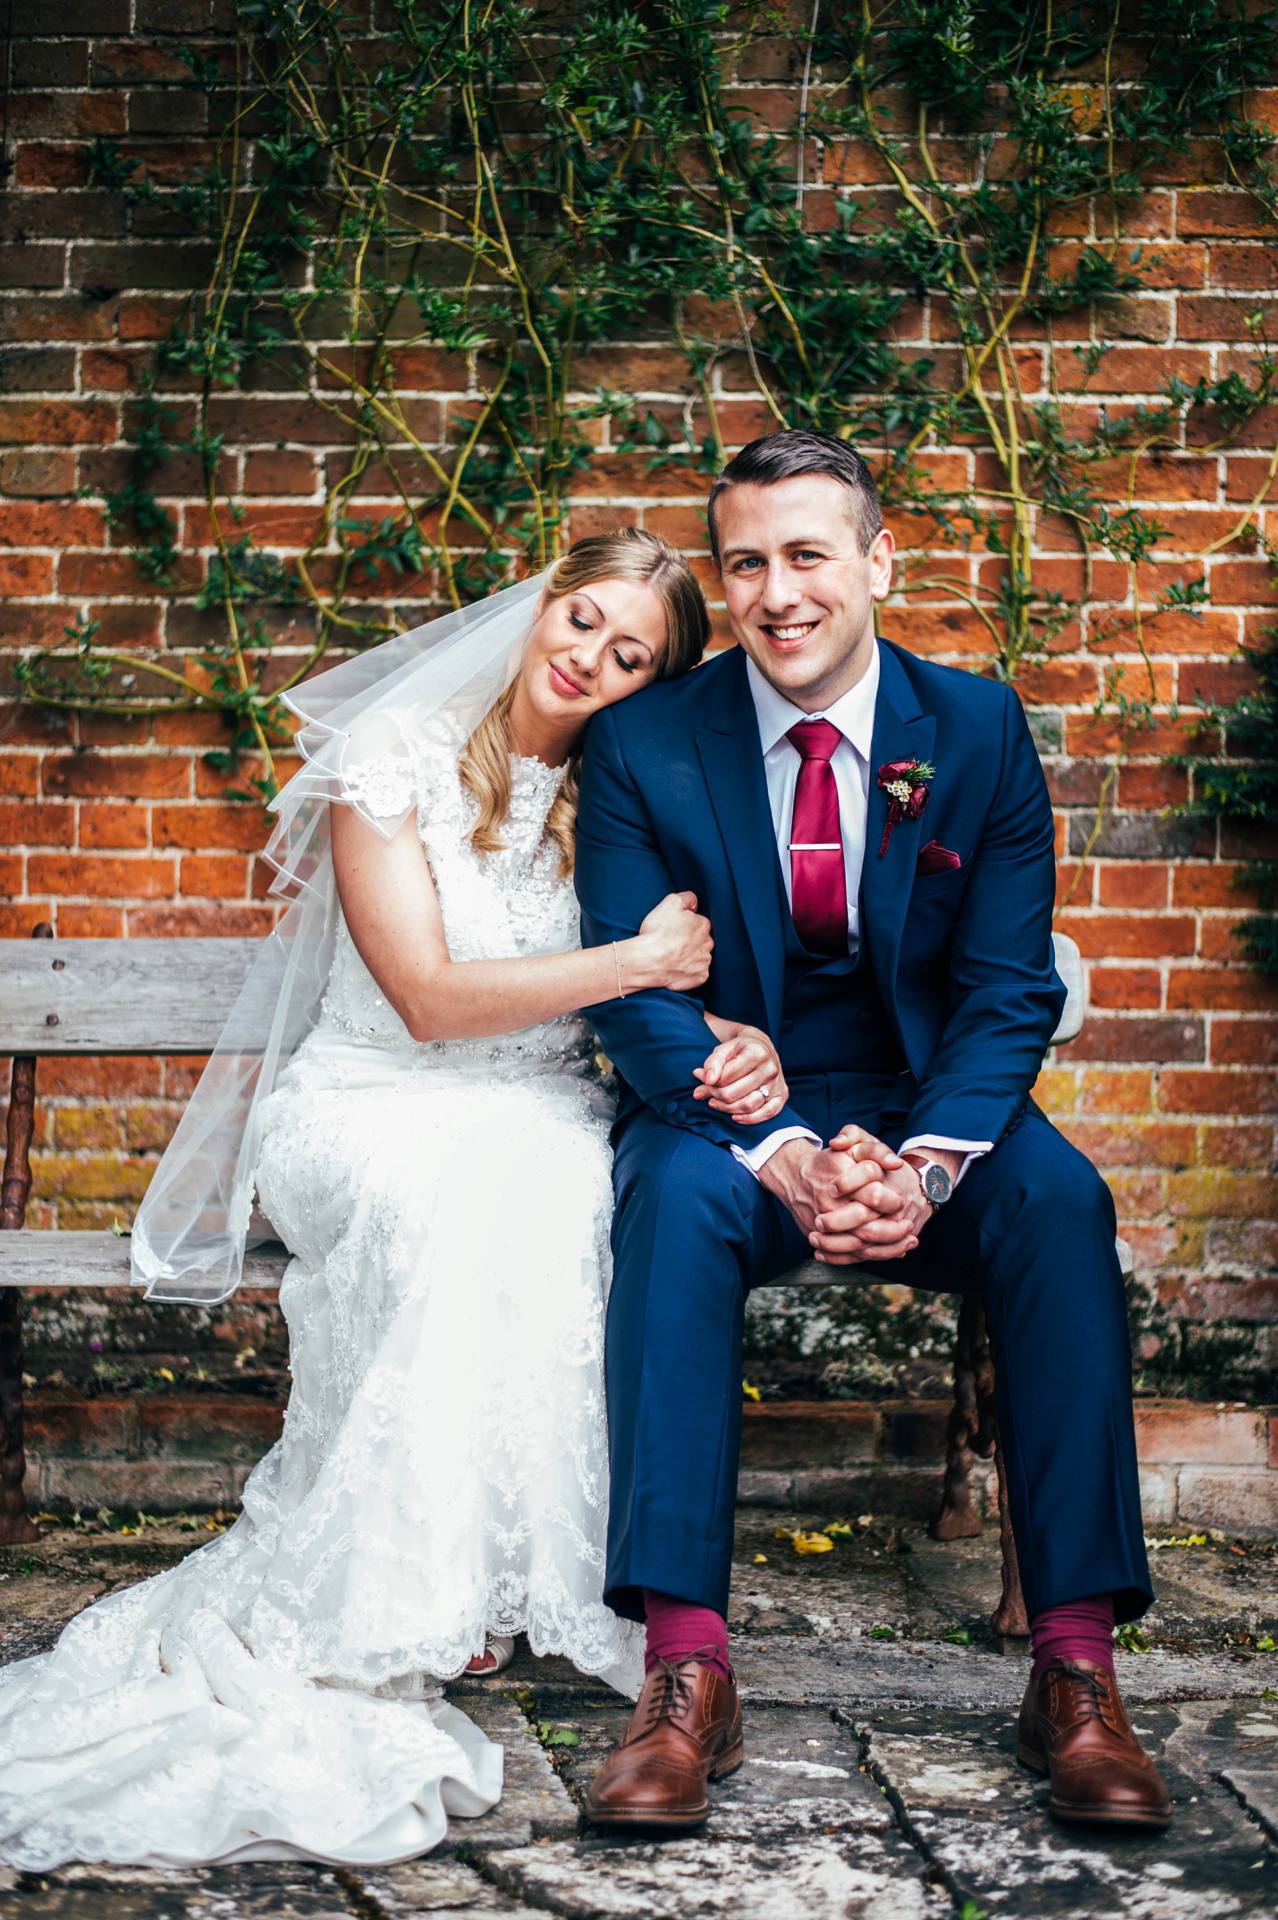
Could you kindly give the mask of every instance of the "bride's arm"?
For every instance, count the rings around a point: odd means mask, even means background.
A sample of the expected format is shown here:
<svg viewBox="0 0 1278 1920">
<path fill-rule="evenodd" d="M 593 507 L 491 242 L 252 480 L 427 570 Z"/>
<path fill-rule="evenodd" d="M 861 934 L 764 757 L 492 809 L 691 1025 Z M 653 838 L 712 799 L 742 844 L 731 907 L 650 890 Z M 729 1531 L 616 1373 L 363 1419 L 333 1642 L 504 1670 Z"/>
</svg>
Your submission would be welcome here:
<svg viewBox="0 0 1278 1920">
<path fill-rule="evenodd" d="M 332 850 L 338 894 L 353 941 L 370 973 L 413 1037 L 420 1041 L 469 1038 L 507 1033 L 615 998 L 619 979 L 626 994 L 655 986 L 690 992 L 708 976 L 711 945 L 708 924 L 696 911 L 692 894 L 670 896 L 650 914 L 637 935 L 610 945 L 552 955 L 455 962 L 448 952 L 438 900 L 426 856 L 411 816 L 388 841 L 346 805 L 332 808 Z"/>
</svg>

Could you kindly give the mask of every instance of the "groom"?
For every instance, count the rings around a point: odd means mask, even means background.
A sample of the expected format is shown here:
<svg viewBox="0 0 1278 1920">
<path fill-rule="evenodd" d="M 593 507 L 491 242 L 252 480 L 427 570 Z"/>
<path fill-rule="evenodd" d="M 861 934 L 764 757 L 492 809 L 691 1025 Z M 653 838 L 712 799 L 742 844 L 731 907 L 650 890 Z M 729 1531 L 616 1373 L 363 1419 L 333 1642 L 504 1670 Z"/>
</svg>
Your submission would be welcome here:
<svg viewBox="0 0 1278 1920">
<path fill-rule="evenodd" d="M 598 1825 L 683 1829 L 707 1817 L 707 1785 L 741 1762 L 742 1724 L 726 1634 L 740 1423 L 745 1293 L 811 1257 L 930 1290 L 978 1292 L 986 1307 L 997 1364 L 998 1415 L 1034 1658 L 1019 1727 L 1020 1759 L 1051 1778 L 1051 1809 L 1065 1819 L 1165 1825 L 1170 1801 L 1129 1725 L 1114 1681 L 1111 1629 L 1150 1605 L 1130 1402 L 1130 1359 L 1112 1201 L 1101 1179 L 1028 1099 L 1065 996 L 1052 960 L 1053 825 L 1045 783 L 1020 703 L 1008 687 L 926 661 L 874 637 L 873 606 L 890 592 L 894 548 L 866 464 L 841 440 L 792 430 L 751 443 L 724 468 L 709 497 L 710 538 L 738 648 L 594 717 L 582 767 L 576 871 L 586 945 L 627 937 L 663 894 L 691 888 L 716 935 L 706 1005 L 767 1030 L 779 1053 L 790 1097 L 767 1123 L 743 1129 L 692 1095 L 710 1039 L 697 997 L 651 989 L 593 1010 L 622 1087 L 615 1143 L 614 1275 L 606 1330 L 612 1497 L 606 1598 L 620 1614 L 647 1621 L 648 1676 L 627 1735 L 592 1782 L 586 1810 Z"/>
</svg>

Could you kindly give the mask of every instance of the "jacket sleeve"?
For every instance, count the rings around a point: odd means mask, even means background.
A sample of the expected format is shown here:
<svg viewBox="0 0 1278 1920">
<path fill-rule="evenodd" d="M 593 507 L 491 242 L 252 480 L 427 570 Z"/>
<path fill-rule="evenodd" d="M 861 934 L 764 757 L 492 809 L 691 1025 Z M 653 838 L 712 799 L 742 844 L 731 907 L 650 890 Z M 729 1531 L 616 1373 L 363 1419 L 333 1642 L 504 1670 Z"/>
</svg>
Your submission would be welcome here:
<svg viewBox="0 0 1278 1920">
<path fill-rule="evenodd" d="M 906 1124 L 906 1136 L 926 1133 L 997 1142 L 1016 1118 L 1036 1078 L 1065 1001 L 1065 989 L 1055 970 L 1051 934 L 1055 887 L 1053 822 L 1046 782 L 1023 710 L 1013 690 L 1006 690 L 1002 767 L 950 943 L 951 1009 Z"/>
<path fill-rule="evenodd" d="M 645 915 L 666 895 L 687 885 L 667 868 L 642 797 L 624 761 L 613 716 L 606 708 L 591 720 L 583 759 L 577 824 L 575 882 L 582 913 L 582 940 L 588 948 L 635 935 Z M 703 1017 L 703 1000 L 694 994 L 648 989 L 586 1009 L 610 1059 L 639 1097 L 668 1123 L 698 1133 L 723 1147 L 756 1145 L 781 1127 L 806 1127 L 807 1123 L 789 1104 L 769 1124 L 742 1128 L 693 1098 L 693 1069 L 703 1064 L 715 1041 Z"/>
</svg>

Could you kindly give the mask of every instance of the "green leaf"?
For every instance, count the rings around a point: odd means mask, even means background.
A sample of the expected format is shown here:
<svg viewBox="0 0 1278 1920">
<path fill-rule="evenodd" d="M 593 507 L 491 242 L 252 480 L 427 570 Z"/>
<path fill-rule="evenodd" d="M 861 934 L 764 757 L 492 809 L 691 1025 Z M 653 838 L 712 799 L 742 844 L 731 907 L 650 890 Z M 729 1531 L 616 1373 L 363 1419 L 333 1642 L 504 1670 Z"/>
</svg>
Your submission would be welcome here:
<svg viewBox="0 0 1278 1920">
<path fill-rule="evenodd" d="M 580 1745 L 580 1735 L 571 1728 L 544 1720 L 537 1722 L 537 1736 L 542 1745 L 546 1747 L 574 1748 Z"/>
</svg>

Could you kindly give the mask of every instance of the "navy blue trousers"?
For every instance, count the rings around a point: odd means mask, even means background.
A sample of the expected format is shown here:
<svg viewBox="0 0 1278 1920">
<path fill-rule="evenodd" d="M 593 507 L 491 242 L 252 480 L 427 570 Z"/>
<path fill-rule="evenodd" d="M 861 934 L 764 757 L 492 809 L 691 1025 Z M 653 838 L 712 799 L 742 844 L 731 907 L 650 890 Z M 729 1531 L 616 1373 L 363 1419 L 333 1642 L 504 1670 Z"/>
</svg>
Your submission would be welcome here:
<svg viewBox="0 0 1278 1920">
<path fill-rule="evenodd" d="M 979 1294 L 985 1303 L 996 1369 L 997 1412 L 1021 1575 L 1028 1610 L 1113 1592 L 1118 1621 L 1139 1617 L 1152 1600 L 1142 1527 L 1132 1411 L 1130 1349 L 1111 1195 L 1091 1164 L 1030 1105 L 996 1148 L 970 1168 L 951 1200 L 926 1225 L 915 1253 L 884 1265 L 831 1270 L 848 1281 L 884 1279 L 928 1290 Z M 727 1150 L 642 1108 L 619 1119 L 615 1136 L 614 1270 L 606 1337 L 611 1493 L 606 1599 L 621 1615 L 642 1619 L 641 1589 L 648 1587 L 727 1613 L 741 1422 L 741 1357 L 745 1298 L 750 1288 L 776 1279 L 811 1253 L 791 1214 Z M 898 1145 L 898 1115 L 873 1110 L 884 1083 L 831 1074 L 792 1086 L 796 1105 L 826 1139 L 851 1119 Z"/>
</svg>

